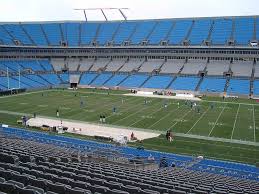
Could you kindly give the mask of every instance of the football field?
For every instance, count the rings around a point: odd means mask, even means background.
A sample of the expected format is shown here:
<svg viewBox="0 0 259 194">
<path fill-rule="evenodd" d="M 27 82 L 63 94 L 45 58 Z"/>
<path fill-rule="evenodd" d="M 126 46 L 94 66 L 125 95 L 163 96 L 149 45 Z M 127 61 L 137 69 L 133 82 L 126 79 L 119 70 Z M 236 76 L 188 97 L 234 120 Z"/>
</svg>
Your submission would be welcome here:
<svg viewBox="0 0 259 194">
<path fill-rule="evenodd" d="M 119 126 L 161 131 L 161 133 L 165 133 L 165 131 L 170 129 L 174 133 L 194 135 L 246 141 L 253 142 L 259 142 L 259 103 L 248 101 L 233 101 L 227 102 L 203 100 L 192 105 L 189 101 L 154 98 L 148 98 L 122 95 L 123 92 L 113 92 L 85 90 L 76 91 L 62 90 L 50 90 L 41 92 L 29 93 L 20 95 L 3 97 L 0 98 L 0 112 L 9 111 L 19 113 L 35 114 L 50 117 L 56 117 L 56 111 L 59 110 L 60 118 L 67 119 L 85 121 L 95 123 L 99 123 L 100 114 L 106 115 L 106 123 Z"/>
</svg>

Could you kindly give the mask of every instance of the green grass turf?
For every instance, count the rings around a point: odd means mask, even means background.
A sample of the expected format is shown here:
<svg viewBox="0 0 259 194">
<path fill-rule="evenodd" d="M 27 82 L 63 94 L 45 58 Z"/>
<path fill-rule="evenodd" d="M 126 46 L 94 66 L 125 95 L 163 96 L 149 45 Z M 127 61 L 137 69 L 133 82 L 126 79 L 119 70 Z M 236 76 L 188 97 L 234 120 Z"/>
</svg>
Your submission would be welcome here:
<svg viewBox="0 0 259 194">
<path fill-rule="evenodd" d="M 98 90 L 81 90 L 77 91 L 59 90 L 49 90 L 49 91 L 13 96 L 4 98 L 0 98 L 0 111 L 10 111 L 22 113 L 36 114 L 45 116 L 56 117 L 56 110 L 59 109 L 61 118 L 71 119 L 98 123 L 100 114 L 105 114 L 107 119 L 107 124 L 161 131 L 162 134 L 169 129 L 176 133 L 182 133 L 198 135 L 209 137 L 216 137 L 254 142 L 259 142 L 259 105 L 254 101 L 244 99 L 226 102 L 222 102 L 220 98 L 206 98 L 202 101 L 197 103 L 201 111 L 198 113 L 185 104 L 185 101 L 175 100 L 168 100 L 168 107 L 164 108 L 165 99 L 153 98 L 147 98 L 148 103 L 145 106 L 143 97 L 121 96 L 127 91 L 110 91 Z M 258 146 L 249 146 L 238 144 L 193 139 L 189 138 L 177 137 L 176 141 L 170 144 L 161 137 L 143 141 L 146 148 L 178 153 L 195 154 L 203 154 L 210 157 L 220 158 L 251 163 L 258 161 L 259 154 L 256 150 Z M 20 116 L 0 114 L 0 122 L 14 124 Z M 80 109 L 80 102 L 82 99 L 86 106 Z M 215 106 L 212 110 L 210 100 L 214 101 Z M 112 112 L 113 107 L 117 107 L 117 114 Z M 136 144 L 131 145 L 136 146 Z"/>
</svg>

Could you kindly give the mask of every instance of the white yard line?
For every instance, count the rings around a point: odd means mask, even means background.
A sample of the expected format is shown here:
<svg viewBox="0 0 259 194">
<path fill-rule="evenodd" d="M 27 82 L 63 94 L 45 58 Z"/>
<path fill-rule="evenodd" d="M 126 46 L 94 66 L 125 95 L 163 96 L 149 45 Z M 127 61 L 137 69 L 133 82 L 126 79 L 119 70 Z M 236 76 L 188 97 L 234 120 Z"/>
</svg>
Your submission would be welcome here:
<svg viewBox="0 0 259 194">
<path fill-rule="evenodd" d="M 136 114 L 150 107 L 148 106 L 145 107 L 141 109 L 139 109 L 139 111 L 133 113 L 128 115 L 128 116 L 125 117 L 120 119 L 113 123 L 114 124 L 119 122 L 127 118 L 131 117 L 131 116 Z M 160 102 L 161 101 L 154 103 L 156 104 Z"/>
<path fill-rule="evenodd" d="M 231 136 L 231 140 L 232 140 L 235 128 L 238 115 L 240 107 L 240 104 L 239 104 L 236 114 L 234 123 Z"/>
<path fill-rule="evenodd" d="M 216 125 L 218 121 L 225 109 L 226 105 L 222 108 L 222 109 L 215 122 L 208 136 L 210 136 Z"/>
<path fill-rule="evenodd" d="M 122 113 L 124 112 L 128 112 L 127 111 L 132 109 L 136 107 L 137 106 L 138 106 L 140 105 L 136 103 L 135 105 L 131 106 L 127 107 L 129 108 L 123 109 Z M 106 119 L 111 117 L 116 115 L 114 114 L 112 114 L 108 116 L 107 115 Z M 141 99 L 136 98 L 135 100 L 134 98 L 134 103 L 136 100 L 136 102 L 140 100 Z M 126 103 L 128 102 L 124 102 L 124 104 Z"/>
<path fill-rule="evenodd" d="M 167 117 L 173 113 L 175 113 L 173 111 L 175 111 L 179 109 L 179 108 L 183 106 L 182 104 L 181 106 L 180 106 L 176 109 L 172 111 L 169 112 L 168 114 L 161 118 L 157 121 L 148 127 L 146 128 L 151 128 L 152 127 L 158 123 L 162 120 Z"/>
<path fill-rule="evenodd" d="M 190 110 L 184 114 L 180 119 L 181 120 L 188 114 L 193 110 Z M 178 122 L 179 124 L 179 121 L 175 121 L 177 122 L 175 123 L 171 126 L 170 125 L 169 130 L 174 127 Z"/>
<path fill-rule="evenodd" d="M 152 115 L 160 111 L 163 107 L 162 107 L 157 110 L 147 115 L 148 116 Z M 130 125 L 130 127 L 139 122 L 145 119 L 146 118 L 140 118 L 142 119 L 138 120 Z M 169 106 L 169 105 L 168 104 L 168 106 Z"/>
<path fill-rule="evenodd" d="M 188 134 L 196 125 L 204 116 L 208 111 L 209 110 L 209 106 L 207 109 L 199 118 L 190 129 L 187 133 Z"/>
<path fill-rule="evenodd" d="M 256 137 L 255 132 L 256 130 L 255 117 L 254 111 L 255 113 L 254 109 L 254 105 L 253 107 L 253 117 L 254 131 L 254 142 L 256 142 Z"/>
</svg>

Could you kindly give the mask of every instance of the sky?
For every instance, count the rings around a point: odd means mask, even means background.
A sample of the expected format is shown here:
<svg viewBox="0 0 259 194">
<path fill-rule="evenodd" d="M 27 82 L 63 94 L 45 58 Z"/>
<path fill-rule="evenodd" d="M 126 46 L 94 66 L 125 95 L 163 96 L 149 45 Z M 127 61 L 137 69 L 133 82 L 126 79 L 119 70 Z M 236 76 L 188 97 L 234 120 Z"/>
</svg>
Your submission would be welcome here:
<svg viewBox="0 0 259 194">
<path fill-rule="evenodd" d="M 173 18 L 200 17 L 223 16 L 259 15 L 259 0 L 0 0 L 0 22 L 9 22 L 13 21 L 17 22 L 30 21 L 42 21 L 77 20 L 84 20 L 84 16 L 83 12 L 73 10 L 77 8 L 129 8 L 124 11 L 129 20 L 132 19 L 150 19 Z M 123 19 L 119 12 L 116 10 L 104 10 L 109 20 L 118 20 Z M 95 11 L 87 11 L 88 20 L 105 20 L 99 10 Z"/>
</svg>

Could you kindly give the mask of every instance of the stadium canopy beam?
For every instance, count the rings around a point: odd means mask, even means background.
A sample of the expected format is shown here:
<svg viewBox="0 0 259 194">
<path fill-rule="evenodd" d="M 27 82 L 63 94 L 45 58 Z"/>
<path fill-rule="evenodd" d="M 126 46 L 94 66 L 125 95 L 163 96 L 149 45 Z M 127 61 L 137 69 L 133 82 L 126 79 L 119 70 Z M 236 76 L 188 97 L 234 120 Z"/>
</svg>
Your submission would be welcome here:
<svg viewBox="0 0 259 194">
<path fill-rule="evenodd" d="M 73 10 L 79 11 L 83 11 L 85 18 L 86 22 L 88 21 L 87 18 L 86 11 L 89 10 L 99 10 L 101 11 L 103 16 L 104 16 L 105 20 L 108 21 L 108 19 L 104 11 L 105 10 L 118 10 L 126 22 L 127 18 L 123 11 L 121 10 L 130 9 L 128 8 L 88 8 L 82 9 L 84 8 L 77 8 L 79 9 L 75 9 Z"/>
</svg>

